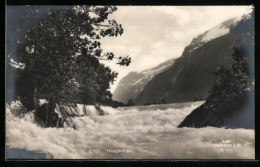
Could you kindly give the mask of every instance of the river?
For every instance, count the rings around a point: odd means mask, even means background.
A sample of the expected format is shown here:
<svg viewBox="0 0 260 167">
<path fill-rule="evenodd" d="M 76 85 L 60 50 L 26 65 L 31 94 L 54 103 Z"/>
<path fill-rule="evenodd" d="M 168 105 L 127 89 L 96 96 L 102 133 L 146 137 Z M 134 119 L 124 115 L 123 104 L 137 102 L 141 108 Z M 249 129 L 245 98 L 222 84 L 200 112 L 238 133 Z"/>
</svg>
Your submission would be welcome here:
<svg viewBox="0 0 260 167">
<path fill-rule="evenodd" d="M 30 152 L 41 154 L 38 158 L 70 159 L 254 159 L 255 153 L 255 132 L 251 129 L 230 129 L 209 127 L 201 128 L 177 128 L 183 119 L 194 109 L 201 105 L 203 101 L 197 102 L 168 104 L 114 108 L 102 106 L 106 116 L 93 115 L 73 118 L 74 125 L 75 129 L 71 128 L 42 128 L 27 119 L 17 118 L 12 115 L 8 107 L 6 111 L 6 139 L 7 153 L 7 158 L 18 159 L 23 159 L 27 156 L 22 156 L 21 151 Z M 15 150 L 19 150 L 19 154 L 15 152 Z"/>
</svg>

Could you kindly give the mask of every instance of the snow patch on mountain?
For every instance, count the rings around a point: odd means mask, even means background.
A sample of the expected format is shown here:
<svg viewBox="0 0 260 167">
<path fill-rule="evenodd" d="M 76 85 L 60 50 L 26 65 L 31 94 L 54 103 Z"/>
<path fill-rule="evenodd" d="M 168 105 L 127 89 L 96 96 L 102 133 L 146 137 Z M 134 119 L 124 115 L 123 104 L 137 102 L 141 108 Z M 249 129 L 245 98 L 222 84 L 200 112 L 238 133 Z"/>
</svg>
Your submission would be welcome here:
<svg viewBox="0 0 260 167">
<path fill-rule="evenodd" d="M 170 64 L 165 64 L 167 65 L 157 67 L 152 69 L 143 71 L 142 73 L 146 75 L 146 76 L 156 74 L 161 72 L 165 70 L 169 65 Z"/>
<path fill-rule="evenodd" d="M 142 74 L 145 76 L 137 80 L 132 84 L 135 85 L 139 83 L 143 83 L 142 82 L 144 79 L 150 81 L 155 75 L 160 73 L 164 71 L 170 67 L 173 63 L 174 61 L 172 60 L 168 61 L 170 62 L 164 63 L 154 68 L 143 71 L 137 74 Z"/>
<path fill-rule="evenodd" d="M 128 99 L 135 99 L 137 95 L 141 92 L 148 82 L 152 80 L 154 76 L 170 68 L 174 63 L 174 59 L 171 59 L 151 69 L 146 70 L 141 72 L 131 72 L 122 79 L 121 80 L 113 93 L 113 99 L 124 102 L 127 102 Z"/>
<path fill-rule="evenodd" d="M 225 21 L 209 30 L 199 35 L 192 40 L 191 45 L 193 48 L 189 51 L 191 52 L 196 49 L 200 47 L 207 42 L 208 42 L 216 38 L 220 37 L 229 33 L 231 28 L 237 25 L 238 23 L 242 18 L 242 16 L 238 16 L 240 17 L 232 18 L 230 19 Z"/>
<path fill-rule="evenodd" d="M 213 28 L 209 31 L 207 31 L 207 32 L 204 36 L 201 41 L 204 42 L 206 42 L 221 36 L 226 34 L 229 33 L 229 28 L 217 26 Z"/>
</svg>

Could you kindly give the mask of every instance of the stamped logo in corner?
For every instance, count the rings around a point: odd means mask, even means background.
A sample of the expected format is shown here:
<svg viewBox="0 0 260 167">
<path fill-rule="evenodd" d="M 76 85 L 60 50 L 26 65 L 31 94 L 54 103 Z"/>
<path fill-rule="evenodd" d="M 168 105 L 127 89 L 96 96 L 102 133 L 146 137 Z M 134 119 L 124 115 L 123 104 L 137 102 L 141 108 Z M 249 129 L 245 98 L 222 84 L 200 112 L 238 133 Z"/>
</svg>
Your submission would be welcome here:
<svg viewBox="0 0 260 167">
<path fill-rule="evenodd" d="M 219 149 L 220 152 L 232 152 L 234 149 L 235 148 L 241 147 L 241 144 L 240 143 L 236 143 L 231 140 L 223 140 L 219 143 L 216 143 L 212 145 L 216 148 Z"/>
</svg>

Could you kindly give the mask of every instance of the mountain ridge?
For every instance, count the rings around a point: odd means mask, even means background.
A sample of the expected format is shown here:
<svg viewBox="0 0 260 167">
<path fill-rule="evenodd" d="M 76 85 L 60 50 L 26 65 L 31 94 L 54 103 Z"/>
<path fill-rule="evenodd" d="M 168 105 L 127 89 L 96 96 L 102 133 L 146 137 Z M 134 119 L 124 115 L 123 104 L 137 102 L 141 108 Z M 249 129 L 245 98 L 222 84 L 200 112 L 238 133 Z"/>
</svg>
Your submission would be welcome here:
<svg viewBox="0 0 260 167">
<path fill-rule="evenodd" d="M 182 56 L 176 59 L 172 67 L 155 76 L 144 88 L 136 98 L 134 102 L 138 105 L 141 105 L 149 103 L 158 103 L 165 99 L 166 103 L 183 102 L 194 101 L 192 100 L 200 98 L 204 99 L 208 96 L 208 92 L 213 82 L 214 78 L 214 71 L 221 66 L 228 66 L 232 60 L 233 47 L 235 46 L 234 37 L 230 32 L 230 28 L 236 26 L 238 23 L 240 18 L 233 18 L 227 20 L 207 31 L 195 37 L 190 44 L 191 45 L 186 46 L 182 54 Z"/>
<path fill-rule="evenodd" d="M 113 93 L 113 99 L 119 101 L 124 102 L 126 102 L 130 99 L 135 99 L 139 93 L 143 90 L 144 86 L 156 75 L 168 69 L 173 64 L 175 59 L 170 59 L 158 65 L 153 68 L 145 70 L 141 72 L 129 72 L 126 76 L 121 79 L 114 92 Z"/>
</svg>

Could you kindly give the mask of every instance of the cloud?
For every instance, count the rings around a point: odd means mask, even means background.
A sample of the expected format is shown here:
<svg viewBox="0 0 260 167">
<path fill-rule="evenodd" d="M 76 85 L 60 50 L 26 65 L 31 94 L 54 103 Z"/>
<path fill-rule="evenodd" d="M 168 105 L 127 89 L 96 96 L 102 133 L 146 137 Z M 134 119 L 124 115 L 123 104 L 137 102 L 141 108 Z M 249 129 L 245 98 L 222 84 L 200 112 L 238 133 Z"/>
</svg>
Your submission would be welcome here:
<svg viewBox="0 0 260 167">
<path fill-rule="evenodd" d="M 105 38 L 101 40 L 104 51 L 112 51 L 116 54 L 121 56 L 126 55 L 130 55 L 132 58 L 132 63 L 130 67 L 118 67 L 113 63 L 103 62 L 116 71 L 120 72 L 117 80 L 114 85 L 111 86 L 113 91 L 120 79 L 128 73 L 132 71 L 142 71 L 155 66 L 167 60 L 181 56 L 183 50 L 191 41 L 194 37 L 204 32 L 218 24 L 230 18 L 238 16 L 249 12 L 251 7 L 252 6 L 119 6 L 117 11 L 110 16 L 111 19 L 114 19 L 123 26 L 124 32 L 122 36 L 116 37 Z"/>
</svg>

